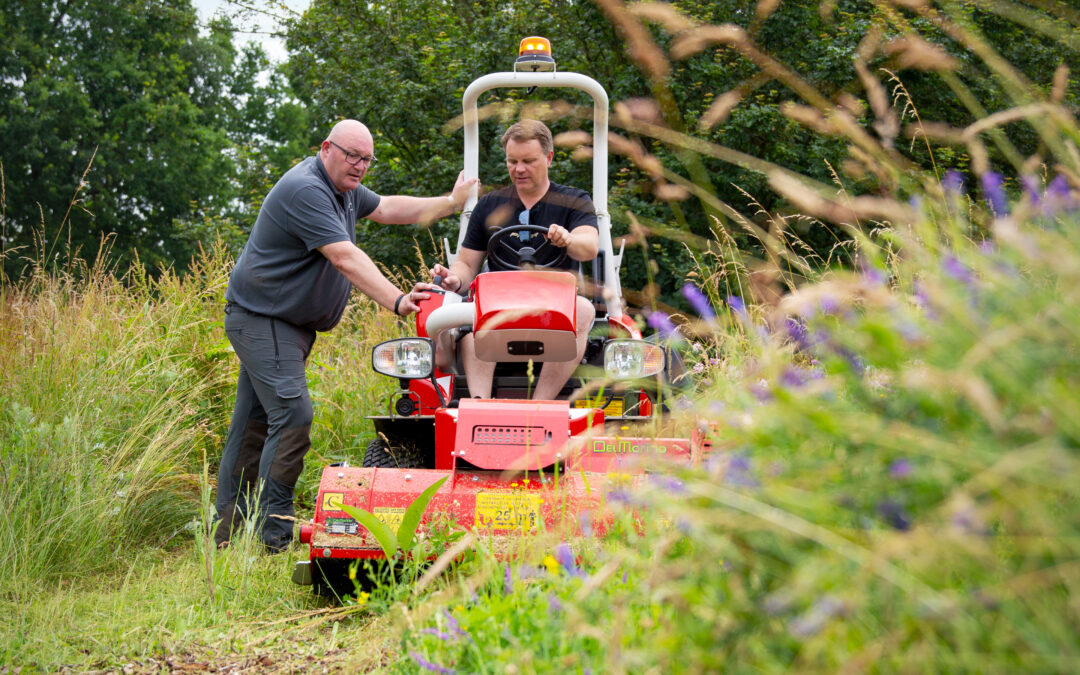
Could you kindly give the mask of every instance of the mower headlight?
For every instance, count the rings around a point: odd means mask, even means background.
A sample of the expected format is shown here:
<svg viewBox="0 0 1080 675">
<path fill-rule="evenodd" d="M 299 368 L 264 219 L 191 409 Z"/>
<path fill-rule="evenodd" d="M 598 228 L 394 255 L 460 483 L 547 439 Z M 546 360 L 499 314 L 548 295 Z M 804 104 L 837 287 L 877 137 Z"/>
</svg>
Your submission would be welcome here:
<svg viewBox="0 0 1080 675">
<path fill-rule="evenodd" d="M 604 354 L 604 361 L 605 371 L 608 377 L 618 380 L 634 379 L 653 376 L 663 371 L 664 365 L 664 352 L 660 346 L 640 340 L 632 339 L 616 339 L 608 342 L 605 347 Z"/>
<path fill-rule="evenodd" d="M 379 373 L 397 378 L 416 379 L 430 377 L 433 371 L 433 346 L 431 340 L 426 338 L 403 338 L 380 343 L 373 348 L 372 357 L 373 368 Z"/>
</svg>

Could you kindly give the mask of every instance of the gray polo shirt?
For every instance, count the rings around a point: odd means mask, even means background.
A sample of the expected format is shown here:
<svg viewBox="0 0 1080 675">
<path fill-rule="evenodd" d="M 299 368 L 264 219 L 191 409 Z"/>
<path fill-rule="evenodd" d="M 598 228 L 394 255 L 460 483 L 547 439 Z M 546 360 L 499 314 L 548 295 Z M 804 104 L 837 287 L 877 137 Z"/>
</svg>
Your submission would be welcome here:
<svg viewBox="0 0 1080 675">
<path fill-rule="evenodd" d="M 320 246 L 341 241 L 356 242 L 355 224 L 358 218 L 367 216 L 377 208 L 382 198 L 362 185 L 348 192 L 339 192 L 332 183 L 318 155 L 303 160 L 291 169 L 278 181 L 264 200 L 249 238 L 231 274 L 225 299 L 252 312 L 280 319 L 295 325 L 323 332 L 334 327 L 341 318 L 351 290 L 351 283 L 317 250 Z"/>
</svg>

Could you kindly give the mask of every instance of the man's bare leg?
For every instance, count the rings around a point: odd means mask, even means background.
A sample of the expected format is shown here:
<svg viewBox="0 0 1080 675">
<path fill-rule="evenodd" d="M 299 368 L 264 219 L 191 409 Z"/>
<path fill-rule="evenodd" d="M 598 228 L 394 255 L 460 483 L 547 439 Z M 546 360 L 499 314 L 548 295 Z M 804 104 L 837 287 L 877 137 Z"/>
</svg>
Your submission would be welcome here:
<svg viewBox="0 0 1080 675">
<path fill-rule="evenodd" d="M 470 331 L 459 343 L 470 396 L 482 398 L 491 398 L 493 379 L 496 363 L 480 360 L 476 357 L 474 337 Z"/>
<path fill-rule="evenodd" d="M 541 371 L 532 398 L 539 400 L 553 400 L 558 394 L 581 361 L 584 355 L 590 330 L 595 316 L 595 309 L 590 301 L 584 297 L 578 296 L 576 313 L 577 317 L 577 354 L 573 360 L 564 362 L 546 362 Z"/>
</svg>

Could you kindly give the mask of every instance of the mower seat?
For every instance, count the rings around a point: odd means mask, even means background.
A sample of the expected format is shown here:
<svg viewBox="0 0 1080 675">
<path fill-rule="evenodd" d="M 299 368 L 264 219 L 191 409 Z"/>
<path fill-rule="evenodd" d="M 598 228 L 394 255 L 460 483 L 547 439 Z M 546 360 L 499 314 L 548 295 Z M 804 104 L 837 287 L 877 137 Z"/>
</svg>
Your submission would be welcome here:
<svg viewBox="0 0 1080 675">
<path fill-rule="evenodd" d="M 571 272 L 550 270 L 520 270 L 482 273 L 476 277 L 472 287 L 475 310 L 473 330 L 477 358 L 487 362 L 566 361 L 574 359 L 577 353 L 576 310 L 577 303 L 576 278 Z"/>
</svg>

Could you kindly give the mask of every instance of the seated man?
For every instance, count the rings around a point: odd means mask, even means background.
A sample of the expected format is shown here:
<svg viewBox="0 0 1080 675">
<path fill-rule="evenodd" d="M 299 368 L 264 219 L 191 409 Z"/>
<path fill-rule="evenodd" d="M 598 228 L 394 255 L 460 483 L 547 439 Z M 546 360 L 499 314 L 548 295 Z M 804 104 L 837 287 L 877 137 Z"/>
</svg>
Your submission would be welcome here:
<svg viewBox="0 0 1080 675">
<path fill-rule="evenodd" d="M 531 224 L 548 227 L 546 238 L 556 247 L 566 249 L 567 256 L 560 268 L 576 272 L 580 261 L 592 260 L 597 255 L 599 240 L 597 219 L 591 198 L 585 191 L 551 182 L 548 177 L 548 170 L 553 159 L 553 142 L 550 130 L 540 121 L 525 119 L 509 127 L 501 139 L 512 184 L 483 196 L 475 205 L 458 256 L 449 269 L 436 263 L 430 273 L 442 276 L 442 288 L 452 292 L 459 292 L 468 287 L 480 270 L 485 258 L 489 236 L 506 225 Z M 543 366 L 532 396 L 536 399 L 551 400 L 555 398 L 582 359 L 595 312 L 593 304 L 579 295 L 576 310 L 577 354 L 573 360 L 564 362 L 547 362 Z M 474 337 L 470 334 L 461 339 L 462 358 L 470 396 L 484 398 L 491 398 L 495 363 L 476 358 Z M 546 255 L 540 253 L 537 265 L 555 260 L 561 252 L 549 246 Z M 441 345 L 436 360 L 444 362 L 451 359 Z M 488 259 L 489 269 L 494 272 L 503 269 L 495 259 Z"/>
</svg>

